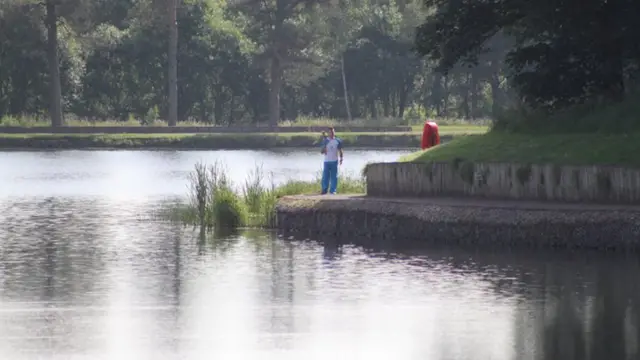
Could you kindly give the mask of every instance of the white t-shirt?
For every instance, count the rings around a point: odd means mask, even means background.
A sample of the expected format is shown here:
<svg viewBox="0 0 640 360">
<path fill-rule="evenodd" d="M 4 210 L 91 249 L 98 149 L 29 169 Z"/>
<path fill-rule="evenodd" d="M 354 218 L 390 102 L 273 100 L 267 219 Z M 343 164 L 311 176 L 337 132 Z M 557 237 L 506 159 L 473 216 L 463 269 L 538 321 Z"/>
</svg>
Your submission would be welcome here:
<svg viewBox="0 0 640 360">
<path fill-rule="evenodd" d="M 323 160 L 326 162 L 334 161 L 338 161 L 339 157 L 339 150 L 342 149 L 342 145 L 341 140 L 336 137 L 332 138 L 334 139 L 326 138 L 323 142 L 323 147 L 326 147 L 325 159 Z"/>
</svg>

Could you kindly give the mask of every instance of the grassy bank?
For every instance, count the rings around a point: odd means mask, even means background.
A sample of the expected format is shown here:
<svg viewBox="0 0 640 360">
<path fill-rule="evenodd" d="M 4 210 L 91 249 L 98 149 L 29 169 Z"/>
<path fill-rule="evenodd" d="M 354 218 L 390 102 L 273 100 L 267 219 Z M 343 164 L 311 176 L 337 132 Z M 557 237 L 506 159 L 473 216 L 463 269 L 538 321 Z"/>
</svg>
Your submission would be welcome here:
<svg viewBox="0 0 640 360">
<path fill-rule="evenodd" d="M 300 117 L 294 120 L 289 120 L 281 121 L 278 125 L 282 127 L 288 127 L 305 126 L 309 127 L 318 126 L 354 127 L 363 126 L 378 126 L 383 127 L 406 126 L 411 126 L 420 132 L 425 119 L 417 118 L 386 118 L 366 119 L 362 118 L 354 119 L 350 121 L 342 119 L 326 118 Z M 98 120 L 100 121 L 74 118 L 68 118 L 64 121 L 66 126 L 93 127 L 137 127 L 135 126 L 146 127 L 167 126 L 167 122 L 160 120 L 141 120 L 133 118 L 125 121 L 115 120 Z M 29 116 L 4 116 L 0 118 L 0 126 L 37 127 L 46 127 L 50 126 L 50 121 L 46 119 Z M 486 119 L 469 120 L 452 118 L 433 118 L 437 123 L 444 126 L 451 126 L 473 128 L 486 128 L 492 120 Z M 211 124 L 197 121 L 181 121 L 176 125 L 186 127 L 215 126 Z M 233 126 L 256 126 L 256 124 L 234 123 Z M 266 126 L 268 124 L 258 124 Z"/>
<path fill-rule="evenodd" d="M 277 199 L 285 195 L 316 194 L 320 193 L 320 178 L 308 182 L 304 181 L 290 181 L 278 186 L 274 184 L 272 175 L 264 171 L 261 167 L 257 167 L 250 173 L 242 184 L 234 184 L 228 176 L 225 166 L 220 163 L 206 165 L 198 163 L 190 177 L 189 199 L 187 203 L 177 205 L 165 212 L 165 218 L 188 225 L 198 226 L 210 229 L 232 229 L 244 227 L 272 228 L 275 223 L 275 207 Z M 365 189 L 364 181 L 358 178 L 341 175 L 338 190 L 341 193 L 351 194 L 364 193 Z"/>
<path fill-rule="evenodd" d="M 124 149 L 156 148 L 171 149 L 260 149 L 290 147 L 309 147 L 316 146 L 320 140 L 320 134 L 310 133 L 286 133 L 284 134 L 140 134 L 93 134 L 89 135 L 81 134 L 0 134 L 0 149 L 74 149 L 111 148 Z M 401 148 L 418 147 L 420 143 L 420 135 L 412 133 L 345 133 L 339 135 L 347 147 L 397 147 Z"/>
<path fill-rule="evenodd" d="M 640 166 L 640 133 L 618 134 L 517 134 L 494 131 L 484 135 L 463 136 L 454 139 L 448 143 L 425 151 L 421 151 L 402 157 L 400 161 L 415 161 L 419 162 L 438 161 L 450 161 L 456 159 L 461 159 L 476 162 L 506 162 L 536 164 L 585 165 L 605 165 Z"/>
<path fill-rule="evenodd" d="M 640 91 L 627 96 L 625 100 L 616 102 L 608 101 L 589 101 L 582 104 L 555 111 L 550 113 L 539 109 L 529 109 L 525 108 L 507 111 L 498 118 L 494 124 L 494 130 L 525 134 L 557 134 L 600 133 L 611 134 L 640 133 L 640 122 L 638 121 L 640 112 L 640 104 L 637 100 L 640 96 Z"/>
<path fill-rule="evenodd" d="M 439 132 L 441 136 L 466 135 L 483 134 L 489 131 L 489 125 L 461 124 L 439 124 Z M 418 125 L 413 125 L 412 129 L 414 133 L 421 134 L 423 130 L 423 124 Z"/>
<path fill-rule="evenodd" d="M 625 101 L 613 102 L 589 102 L 550 113 L 541 110 L 521 109 L 507 111 L 497 119 L 491 131 L 483 135 L 457 137 L 450 142 L 426 151 L 422 151 L 403 157 L 401 161 L 447 161 L 457 159 L 479 162 L 506 162 L 535 164 L 640 166 L 640 123 L 637 118 L 640 111 L 640 102 L 636 101 L 637 96 L 629 96 Z"/>
<path fill-rule="evenodd" d="M 0 134 L 0 149 L 81 149 L 104 148 L 130 149 L 151 148 L 176 149 L 259 149 L 293 147 L 309 147 L 316 146 L 320 140 L 320 134 L 312 133 L 290 133 L 236 134 L 227 134 Z M 419 147 L 421 134 L 417 133 L 339 133 L 338 136 L 343 140 L 346 147 L 391 148 L 404 148 Z M 445 131 L 442 135 L 443 141 L 448 141 L 453 136 L 468 134 L 462 128 L 450 133 Z"/>
</svg>

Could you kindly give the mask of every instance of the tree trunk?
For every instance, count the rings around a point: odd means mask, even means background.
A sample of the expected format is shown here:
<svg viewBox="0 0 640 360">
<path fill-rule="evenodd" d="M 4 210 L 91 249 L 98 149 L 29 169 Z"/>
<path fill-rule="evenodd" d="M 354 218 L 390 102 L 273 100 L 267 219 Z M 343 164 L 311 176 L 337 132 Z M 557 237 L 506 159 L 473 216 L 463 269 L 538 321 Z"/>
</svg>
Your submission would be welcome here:
<svg viewBox="0 0 640 360">
<path fill-rule="evenodd" d="M 376 106 L 376 102 L 374 98 L 370 98 L 368 101 L 369 101 L 370 112 L 371 114 L 371 118 L 377 120 L 378 116 L 377 108 Z"/>
<path fill-rule="evenodd" d="M 269 124 L 273 127 L 277 127 L 280 119 L 280 95 L 282 84 L 282 69 L 279 58 L 274 55 L 271 60 L 270 75 L 270 82 L 269 105 Z"/>
<path fill-rule="evenodd" d="M 433 81 L 431 89 L 430 101 L 435 108 L 437 116 L 443 116 L 443 101 L 444 100 L 443 93 L 444 93 L 443 88 L 443 75 L 437 72 L 433 76 Z M 425 102 L 425 107 L 429 109 L 430 105 L 429 102 Z"/>
<path fill-rule="evenodd" d="M 341 72 L 342 78 L 343 92 L 345 104 L 347 115 L 348 120 L 351 122 L 352 118 L 349 99 L 348 92 L 344 62 L 344 56 L 341 56 Z"/>
<path fill-rule="evenodd" d="M 200 116 L 201 120 L 200 121 L 204 123 L 209 123 L 209 119 L 207 117 L 206 100 L 204 93 L 202 93 L 200 97 Z"/>
<path fill-rule="evenodd" d="M 464 91 L 463 100 L 463 104 L 464 118 L 466 119 L 470 119 L 470 94 L 471 88 L 470 84 L 471 76 L 469 72 L 467 72 L 465 78 L 465 84 L 463 87 L 463 93 Z M 460 77 L 460 82 L 462 82 L 462 74 Z"/>
<path fill-rule="evenodd" d="M 356 94 L 351 93 L 350 104 L 354 105 L 353 106 L 352 111 L 353 111 L 352 115 L 356 118 L 361 118 L 363 113 L 362 104 L 361 98 Z"/>
<path fill-rule="evenodd" d="M 398 102 L 398 114 L 399 118 L 403 118 L 407 102 L 408 94 L 409 96 L 410 86 L 409 86 L 404 85 L 400 90 L 400 92 Z"/>
<path fill-rule="evenodd" d="M 383 115 L 385 118 L 389 118 L 390 112 L 390 101 L 389 90 L 388 86 L 385 86 L 385 91 L 384 89 L 382 98 L 383 108 Z"/>
<path fill-rule="evenodd" d="M 602 37 L 603 41 L 599 44 L 601 66 L 600 77 L 602 85 L 600 89 L 609 100 L 620 101 L 624 99 L 625 90 L 624 73 L 624 42 L 619 36 L 616 30 L 616 23 L 619 17 L 624 11 L 624 7 L 616 1 L 605 2 L 605 3 L 599 15 L 599 25 L 601 29 Z"/>
<path fill-rule="evenodd" d="M 442 116 L 446 118 L 449 114 L 448 115 L 449 103 L 449 83 L 448 74 L 443 77 L 444 84 L 443 82 L 443 105 Z"/>
<path fill-rule="evenodd" d="M 177 12 L 177 0 L 169 0 L 169 21 L 168 25 L 169 29 L 168 67 L 169 104 L 168 123 L 169 126 L 177 126 L 178 108 L 177 79 L 177 48 L 178 40 L 177 17 L 176 10 Z"/>
<path fill-rule="evenodd" d="M 222 125 L 224 121 L 223 116 L 224 118 L 223 111 L 224 111 L 223 104 L 224 99 L 223 96 L 222 91 L 222 87 L 223 86 L 220 85 L 216 86 L 215 94 L 214 107 L 214 124 L 217 125 Z"/>
<path fill-rule="evenodd" d="M 493 102 L 492 107 L 492 114 L 495 119 L 498 116 L 501 110 L 502 106 L 502 96 L 500 86 L 500 82 L 499 78 L 498 69 L 495 69 L 491 76 L 490 82 Z"/>
<path fill-rule="evenodd" d="M 478 116 L 478 104 L 479 100 L 478 91 L 478 86 L 477 75 L 472 72 L 470 73 L 471 81 L 470 89 L 471 93 L 471 119 L 475 120 Z"/>
<path fill-rule="evenodd" d="M 391 94 L 391 116 L 395 118 L 397 118 L 398 111 L 396 110 L 398 109 L 397 104 L 397 91 L 393 91 Z"/>
<path fill-rule="evenodd" d="M 51 125 L 54 127 L 59 127 L 63 125 L 62 104 L 62 99 L 58 50 L 58 36 L 57 21 L 56 6 L 52 0 L 48 0 L 46 3 L 46 22 L 48 38 L 47 45 L 48 45 L 48 49 L 47 53 L 50 73 L 50 113 Z"/>
<path fill-rule="evenodd" d="M 229 110 L 228 125 L 231 126 L 235 121 L 235 108 L 236 104 L 235 103 L 235 99 L 236 97 L 232 95 L 229 100 L 230 104 L 229 105 Z"/>
</svg>

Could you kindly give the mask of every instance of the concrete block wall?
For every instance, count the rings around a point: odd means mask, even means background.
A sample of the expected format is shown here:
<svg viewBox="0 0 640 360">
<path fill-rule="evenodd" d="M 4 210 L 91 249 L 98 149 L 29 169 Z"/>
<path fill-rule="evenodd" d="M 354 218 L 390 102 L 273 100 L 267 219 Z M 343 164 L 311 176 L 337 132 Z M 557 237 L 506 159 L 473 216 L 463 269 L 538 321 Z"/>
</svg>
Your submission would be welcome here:
<svg viewBox="0 0 640 360">
<path fill-rule="evenodd" d="M 619 167 L 539 165 L 502 163 L 477 163 L 460 160 L 446 162 L 418 163 L 379 163 L 369 164 L 365 170 L 367 194 L 372 196 L 389 197 L 469 196 L 500 199 L 608 203 L 640 204 L 640 169 Z"/>
</svg>

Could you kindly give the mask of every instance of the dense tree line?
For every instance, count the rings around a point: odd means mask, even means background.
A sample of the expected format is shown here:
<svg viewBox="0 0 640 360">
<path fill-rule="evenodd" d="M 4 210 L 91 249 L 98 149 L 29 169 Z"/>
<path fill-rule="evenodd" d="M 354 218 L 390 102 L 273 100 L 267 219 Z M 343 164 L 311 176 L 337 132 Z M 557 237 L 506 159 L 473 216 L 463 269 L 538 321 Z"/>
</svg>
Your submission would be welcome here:
<svg viewBox="0 0 640 360">
<path fill-rule="evenodd" d="M 235 0 L 3 0 L 0 4 L 0 115 L 24 115 L 52 119 L 54 126 L 72 116 L 97 120 L 134 118 L 143 122 L 158 119 L 192 120 L 218 124 L 269 123 L 301 117 L 327 117 L 343 119 L 423 118 L 427 116 L 470 118 L 487 118 L 509 104 L 510 88 L 503 65 L 505 49 L 499 48 L 486 55 L 486 61 L 470 67 L 463 64 L 450 67 L 447 73 L 437 72 L 438 61 L 417 55 L 414 46 L 416 29 L 434 8 L 418 2 L 383 0 Z M 178 101 L 174 116 L 171 112 L 171 84 L 175 84 Z"/>
<path fill-rule="evenodd" d="M 420 52 L 439 64 L 440 69 L 446 71 L 461 63 L 473 64 L 487 62 L 488 49 L 504 50 L 507 79 L 510 85 L 519 95 L 519 102 L 530 107 L 552 111 L 588 101 L 595 102 L 616 102 L 638 93 L 640 82 L 640 24 L 637 19 L 640 14 L 640 2 L 636 0 L 569 0 L 547 1 L 512 0 L 424 0 L 426 5 L 434 10 L 417 32 L 417 46 Z"/>
</svg>

